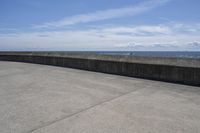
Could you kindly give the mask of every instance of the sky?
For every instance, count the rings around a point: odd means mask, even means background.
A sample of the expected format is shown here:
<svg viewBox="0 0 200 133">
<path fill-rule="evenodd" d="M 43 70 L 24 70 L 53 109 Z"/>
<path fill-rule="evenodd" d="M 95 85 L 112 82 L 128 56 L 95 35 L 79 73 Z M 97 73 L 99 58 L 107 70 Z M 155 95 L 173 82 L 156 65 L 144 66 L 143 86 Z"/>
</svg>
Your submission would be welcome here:
<svg viewBox="0 0 200 133">
<path fill-rule="evenodd" d="M 0 51 L 200 51 L 200 0 L 75 0 L 71 1 L 67 0 L 0 0 Z"/>
</svg>

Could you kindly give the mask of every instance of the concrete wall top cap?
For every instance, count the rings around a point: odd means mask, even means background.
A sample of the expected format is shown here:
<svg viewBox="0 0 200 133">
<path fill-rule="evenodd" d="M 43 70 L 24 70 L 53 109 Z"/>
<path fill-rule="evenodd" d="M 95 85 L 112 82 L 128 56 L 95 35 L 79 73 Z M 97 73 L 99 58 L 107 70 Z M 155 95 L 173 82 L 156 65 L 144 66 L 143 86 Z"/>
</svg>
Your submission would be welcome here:
<svg viewBox="0 0 200 133">
<path fill-rule="evenodd" d="M 200 68 L 200 59 L 181 58 L 174 58 L 156 57 L 147 57 L 135 56 L 117 55 L 102 55 L 93 53 L 75 52 L 0 52 L 0 56 L 6 55 L 19 56 L 45 56 L 69 58 L 87 59 L 92 60 L 100 60 L 109 61 L 120 62 L 135 63 L 146 64 L 165 65 L 176 66 L 185 67 L 189 67 Z"/>
</svg>

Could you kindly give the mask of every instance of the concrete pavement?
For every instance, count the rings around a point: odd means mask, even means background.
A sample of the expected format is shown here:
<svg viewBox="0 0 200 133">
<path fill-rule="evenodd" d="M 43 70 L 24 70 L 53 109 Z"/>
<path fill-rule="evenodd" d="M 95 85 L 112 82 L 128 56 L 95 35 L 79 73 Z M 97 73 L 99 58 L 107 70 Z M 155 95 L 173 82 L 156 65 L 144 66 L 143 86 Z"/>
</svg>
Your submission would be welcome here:
<svg viewBox="0 0 200 133">
<path fill-rule="evenodd" d="M 11 62 L 6 62 L 0 61 L 0 133 L 95 133 L 169 133 L 200 133 L 200 88 L 196 87 L 167 83 L 127 77 L 106 74 L 66 68 L 43 65 Z"/>
</svg>

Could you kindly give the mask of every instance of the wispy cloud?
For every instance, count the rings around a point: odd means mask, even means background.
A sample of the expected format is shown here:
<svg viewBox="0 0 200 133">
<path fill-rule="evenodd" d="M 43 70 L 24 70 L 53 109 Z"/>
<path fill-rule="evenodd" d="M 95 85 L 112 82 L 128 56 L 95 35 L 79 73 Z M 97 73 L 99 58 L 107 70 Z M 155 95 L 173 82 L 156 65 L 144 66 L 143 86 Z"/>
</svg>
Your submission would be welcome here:
<svg viewBox="0 0 200 133">
<path fill-rule="evenodd" d="M 122 35 L 139 36 L 150 36 L 161 35 L 161 34 L 165 35 L 170 34 L 172 33 L 171 28 L 165 25 L 139 25 L 137 26 L 126 26 L 106 28 L 102 30 L 102 32 L 107 33 L 118 34 Z"/>
<path fill-rule="evenodd" d="M 34 28 L 53 28 L 67 26 L 82 23 L 94 22 L 97 21 L 110 19 L 124 17 L 137 15 L 144 12 L 148 11 L 154 8 L 164 4 L 170 1 L 171 0 L 148 0 L 148 1 L 141 3 L 140 3 L 137 5 L 126 7 L 125 8 L 111 9 L 99 11 L 97 11 L 93 13 L 81 14 L 65 18 L 62 19 L 57 21 L 49 22 L 39 25 L 35 25 Z"/>
</svg>

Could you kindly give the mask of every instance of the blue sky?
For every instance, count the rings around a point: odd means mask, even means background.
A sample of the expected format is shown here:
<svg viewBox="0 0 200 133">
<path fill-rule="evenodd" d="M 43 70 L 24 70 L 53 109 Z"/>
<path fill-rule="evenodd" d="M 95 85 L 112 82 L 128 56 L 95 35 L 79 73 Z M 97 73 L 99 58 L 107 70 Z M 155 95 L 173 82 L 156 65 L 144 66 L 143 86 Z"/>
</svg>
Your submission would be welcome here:
<svg viewBox="0 0 200 133">
<path fill-rule="evenodd" d="M 0 0 L 0 50 L 79 50 L 148 50 L 176 50 L 200 51 L 200 1 L 198 0 L 83 0 L 74 0 L 72 1 L 64 0 Z"/>
</svg>

